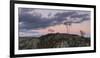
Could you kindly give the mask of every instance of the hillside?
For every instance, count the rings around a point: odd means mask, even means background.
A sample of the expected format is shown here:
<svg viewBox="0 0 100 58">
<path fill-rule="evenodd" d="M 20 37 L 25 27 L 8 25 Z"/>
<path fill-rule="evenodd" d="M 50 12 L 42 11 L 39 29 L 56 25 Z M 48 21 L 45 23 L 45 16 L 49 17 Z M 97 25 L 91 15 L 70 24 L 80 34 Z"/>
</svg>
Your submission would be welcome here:
<svg viewBox="0 0 100 58">
<path fill-rule="evenodd" d="M 88 38 L 82 37 L 78 35 L 71 34 L 57 33 L 55 34 L 48 34 L 40 37 L 39 40 L 40 38 L 39 48 L 55 48 L 60 47 L 58 48 L 63 47 L 77 47 L 90 46 L 90 39 Z"/>
<path fill-rule="evenodd" d="M 90 46 L 90 38 L 83 37 L 78 35 L 72 34 L 58 33 L 50 33 L 52 34 L 47 34 L 42 36 L 38 38 L 34 38 L 34 36 L 32 39 L 32 36 L 30 40 L 28 37 L 24 37 L 24 42 L 20 36 L 20 38 L 19 43 L 20 41 L 19 45 L 19 49 L 33 49 L 46 48 L 58 48 L 71 47 L 81 47 Z M 26 44 L 24 43 L 27 42 Z M 22 47 L 23 46 L 25 47 Z"/>
</svg>

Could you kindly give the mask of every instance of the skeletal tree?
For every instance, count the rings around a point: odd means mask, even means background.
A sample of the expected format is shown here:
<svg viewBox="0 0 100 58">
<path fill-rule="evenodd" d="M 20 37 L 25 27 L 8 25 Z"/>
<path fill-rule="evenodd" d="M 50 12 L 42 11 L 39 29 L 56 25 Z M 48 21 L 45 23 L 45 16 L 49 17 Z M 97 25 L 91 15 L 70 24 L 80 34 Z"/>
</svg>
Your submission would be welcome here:
<svg viewBox="0 0 100 58">
<path fill-rule="evenodd" d="M 71 21 L 67 22 L 62 23 L 66 26 L 67 32 L 68 34 L 70 31 L 70 27 L 72 23 Z"/>
<path fill-rule="evenodd" d="M 68 23 L 66 22 L 64 22 L 64 25 L 66 26 L 66 30 L 68 34 Z"/>
</svg>

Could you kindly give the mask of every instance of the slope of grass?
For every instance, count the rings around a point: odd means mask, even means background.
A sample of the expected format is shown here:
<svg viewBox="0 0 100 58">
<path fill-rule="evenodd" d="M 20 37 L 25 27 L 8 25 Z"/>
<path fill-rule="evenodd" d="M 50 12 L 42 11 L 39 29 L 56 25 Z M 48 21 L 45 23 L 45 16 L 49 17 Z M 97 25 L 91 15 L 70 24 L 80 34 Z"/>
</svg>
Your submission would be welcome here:
<svg viewBox="0 0 100 58">
<path fill-rule="evenodd" d="M 90 38 L 82 37 L 78 35 L 70 34 L 60 33 L 56 33 L 54 34 L 50 34 L 44 35 L 38 38 L 34 37 L 19 37 L 19 49 L 35 49 L 48 48 L 58 48 L 71 47 L 85 47 L 90 46 Z"/>
</svg>

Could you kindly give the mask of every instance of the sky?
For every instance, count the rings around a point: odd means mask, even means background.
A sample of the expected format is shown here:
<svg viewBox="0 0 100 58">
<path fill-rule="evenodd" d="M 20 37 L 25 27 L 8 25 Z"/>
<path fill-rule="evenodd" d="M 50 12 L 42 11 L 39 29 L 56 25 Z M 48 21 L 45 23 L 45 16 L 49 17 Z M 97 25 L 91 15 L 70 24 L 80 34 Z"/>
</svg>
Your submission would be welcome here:
<svg viewBox="0 0 100 58">
<path fill-rule="evenodd" d="M 67 33 L 69 32 L 71 34 L 76 34 L 80 35 L 80 30 L 84 32 L 85 32 L 85 36 L 90 36 L 91 32 L 90 34 L 90 22 L 91 24 L 90 19 L 91 19 L 90 16 L 91 12 L 90 11 L 82 10 L 70 10 L 64 9 L 66 10 L 54 9 L 46 9 L 30 8 L 25 8 L 19 7 L 18 10 L 19 27 L 19 36 L 22 37 L 26 36 L 33 37 L 37 37 L 50 33 Z M 70 22 L 70 25 L 67 24 Z M 65 22 L 66 24 L 66 25 L 64 24 Z"/>
</svg>

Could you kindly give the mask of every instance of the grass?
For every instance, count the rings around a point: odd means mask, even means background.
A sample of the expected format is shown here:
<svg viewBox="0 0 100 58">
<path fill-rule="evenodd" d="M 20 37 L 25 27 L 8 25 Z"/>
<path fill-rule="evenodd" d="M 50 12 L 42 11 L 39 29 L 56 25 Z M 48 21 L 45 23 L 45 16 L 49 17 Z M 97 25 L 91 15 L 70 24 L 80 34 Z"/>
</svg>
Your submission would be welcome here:
<svg viewBox="0 0 100 58">
<path fill-rule="evenodd" d="M 19 37 L 19 48 L 20 50 L 27 49 L 37 49 L 50 48 L 64 48 L 67 47 L 65 48 L 72 47 L 85 47 L 90 46 L 90 38 L 79 36 L 80 35 L 71 34 L 57 33 L 53 34 L 50 34 L 44 35 L 40 37 Z"/>
</svg>

